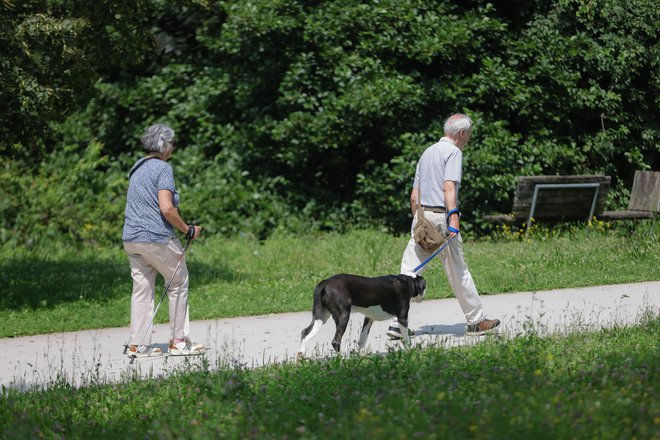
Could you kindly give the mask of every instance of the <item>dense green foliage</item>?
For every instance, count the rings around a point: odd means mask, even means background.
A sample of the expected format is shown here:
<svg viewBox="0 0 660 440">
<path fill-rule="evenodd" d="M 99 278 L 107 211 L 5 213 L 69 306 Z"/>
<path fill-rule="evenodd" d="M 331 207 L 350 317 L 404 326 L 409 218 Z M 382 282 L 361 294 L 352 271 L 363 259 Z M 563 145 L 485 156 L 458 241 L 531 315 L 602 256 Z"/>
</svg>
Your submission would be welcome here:
<svg viewBox="0 0 660 440">
<path fill-rule="evenodd" d="M 34 141 L 30 126 L 69 117 L 66 122 L 53 125 L 54 135 L 35 134 L 53 153 L 37 164 L 17 153 L 3 166 L 0 182 L 3 238 L 15 236 L 18 243 L 46 237 L 40 232 L 86 240 L 81 225 L 93 225 L 97 242 L 119 242 L 121 223 L 121 180 L 138 154 L 138 136 L 147 124 L 159 121 L 171 124 L 182 141 L 173 161 L 186 219 L 205 225 L 210 232 L 234 233 L 241 230 L 263 237 L 278 227 L 293 230 L 307 227 L 337 229 L 356 223 L 384 226 L 399 233 L 408 229 L 408 198 L 416 160 L 425 147 L 441 136 L 443 120 L 452 112 L 465 111 L 477 121 L 476 131 L 466 150 L 461 198 L 466 228 L 480 225 L 480 215 L 492 211 L 508 212 L 517 175 L 602 173 L 614 177 L 609 207 L 625 206 L 634 170 L 660 167 L 660 134 L 657 116 L 660 82 L 658 31 L 660 12 L 654 0 L 567 0 L 520 2 L 389 0 L 373 1 L 233 0 L 210 2 L 152 0 L 147 2 L 110 1 L 85 7 L 78 1 L 45 0 L 17 6 L 28 15 L 3 21 L 2 38 L 12 50 L 2 61 L 13 74 L 1 78 L 0 91 L 11 103 L 1 119 L 3 151 L 27 151 Z M 36 95 L 27 105 L 15 85 L 43 71 L 49 73 L 39 87 L 52 86 L 57 93 Z M 47 26 L 33 17 L 84 18 L 103 39 L 95 40 L 82 30 Z M 23 68 L 23 53 L 59 52 L 76 49 L 73 67 L 52 56 Z M 70 208 L 61 216 L 44 191 L 62 194 Z M 144 50 L 142 30 L 157 42 L 158 51 Z M 91 180 L 113 182 L 106 187 L 79 189 Z M 94 201 L 69 200 L 65 194 L 84 192 Z M 33 35 L 54 35 L 36 40 L 14 30 L 26 29 Z M 89 87 L 98 76 L 104 77 L 91 95 Z M 99 42 L 78 49 L 77 40 Z M 136 62 L 129 70 L 118 60 Z M 89 172 L 105 175 L 93 179 Z"/>
<path fill-rule="evenodd" d="M 473 439 L 586 438 L 613 439 L 629 438 L 650 439 L 658 436 L 660 353 L 660 318 L 650 315 L 637 326 L 605 329 L 592 333 L 570 333 L 566 336 L 541 337 L 532 329 L 514 340 L 490 340 L 470 347 L 417 349 L 393 351 L 384 356 L 361 356 L 272 366 L 255 370 L 227 367 L 214 372 L 208 367 L 162 379 L 74 388 L 64 382 L 46 391 L 19 392 L 5 389 L 0 404 L 0 434 L 4 438 L 254 438 L 263 439 L 300 438 L 375 438 Z"/>
<path fill-rule="evenodd" d="M 276 234 L 261 242 L 247 236 L 230 238 L 203 237 L 192 245 L 186 258 L 191 277 L 190 305 L 191 319 L 207 319 L 309 310 L 314 286 L 323 279 L 336 273 L 353 273 L 370 276 L 398 273 L 401 256 L 408 237 L 394 237 L 378 231 L 361 230 L 340 235 L 329 233 L 295 236 Z M 125 327 L 129 325 L 131 281 L 128 259 L 121 248 L 98 249 L 55 246 L 51 243 L 38 249 L 11 249 L 7 247 L 0 251 L 0 279 L 5 291 L 0 298 L 0 337 L 7 337 L 109 327 Z M 617 231 L 573 230 L 561 236 L 549 236 L 541 232 L 532 235 L 533 239 L 521 241 L 514 237 L 497 237 L 491 241 L 468 242 L 465 247 L 466 257 L 480 294 L 540 290 L 660 280 L 660 224 L 656 225 L 655 236 L 648 237 L 648 223 L 642 223 L 635 233 L 628 235 Z M 453 297 L 439 261 L 433 261 L 424 273 L 428 286 L 426 297 L 430 299 Z M 157 323 L 168 322 L 167 300 L 156 318 Z M 162 294 L 164 283 L 159 277 L 158 296 Z"/>
<path fill-rule="evenodd" d="M 68 115 L 86 105 L 90 97 L 96 94 L 95 83 L 103 75 L 112 75 L 143 60 L 152 39 L 141 21 L 147 7 L 147 2 L 139 0 L 66 1 L 60 0 L 31 0 L 27 1 L 5 1 L 0 4 L 0 64 L 2 71 L 0 78 L 0 97 L 3 107 L 0 117 L 0 153 L 41 161 L 44 147 L 48 151 L 61 146 L 49 144 L 50 124 L 60 122 Z"/>
</svg>

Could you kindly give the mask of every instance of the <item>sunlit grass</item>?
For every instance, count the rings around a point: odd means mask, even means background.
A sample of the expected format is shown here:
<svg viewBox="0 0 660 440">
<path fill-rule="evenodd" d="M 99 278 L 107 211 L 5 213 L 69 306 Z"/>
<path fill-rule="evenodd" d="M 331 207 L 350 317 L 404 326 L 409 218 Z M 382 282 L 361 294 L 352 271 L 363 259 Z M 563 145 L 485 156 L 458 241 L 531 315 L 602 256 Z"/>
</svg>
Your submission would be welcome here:
<svg viewBox="0 0 660 440">
<path fill-rule="evenodd" d="M 386 355 L 357 356 L 270 366 L 253 370 L 229 367 L 214 371 L 206 367 L 160 379 L 73 388 L 64 381 L 45 391 L 4 390 L 0 406 L 0 435 L 4 438 L 369 438 L 479 439 L 494 438 L 557 438 L 646 439 L 657 438 L 660 409 L 660 350 L 660 317 L 649 313 L 634 326 L 606 329 L 592 333 L 570 333 L 566 336 L 541 337 L 530 327 L 526 333 L 512 340 L 487 339 L 479 344 L 448 349 L 434 348 L 392 351 Z"/>
<path fill-rule="evenodd" d="M 202 319 L 309 310 L 314 286 L 323 278 L 342 272 L 373 276 L 397 273 L 408 236 L 393 236 L 369 229 L 345 234 L 321 233 L 299 236 L 279 235 L 262 242 L 250 237 L 209 237 L 200 239 L 192 245 L 186 258 L 191 275 L 191 319 Z M 94 328 L 128 326 L 131 284 L 128 260 L 120 247 L 108 249 L 80 249 L 54 245 L 41 249 L 0 249 L 0 275 L 4 290 L 0 300 L 0 337 L 67 331 Z M 625 233 L 578 229 L 554 235 L 539 232 L 529 240 L 510 234 L 487 240 L 467 240 L 464 247 L 468 264 L 481 294 L 540 290 L 655 280 L 660 280 L 660 231 L 650 235 L 646 225 L 635 230 Z M 437 261 L 432 261 L 424 274 L 428 282 L 428 299 L 451 297 L 451 293 L 443 270 Z M 166 301 L 155 322 L 167 322 Z M 157 293 L 160 298 L 164 283 L 161 279 Z"/>
</svg>

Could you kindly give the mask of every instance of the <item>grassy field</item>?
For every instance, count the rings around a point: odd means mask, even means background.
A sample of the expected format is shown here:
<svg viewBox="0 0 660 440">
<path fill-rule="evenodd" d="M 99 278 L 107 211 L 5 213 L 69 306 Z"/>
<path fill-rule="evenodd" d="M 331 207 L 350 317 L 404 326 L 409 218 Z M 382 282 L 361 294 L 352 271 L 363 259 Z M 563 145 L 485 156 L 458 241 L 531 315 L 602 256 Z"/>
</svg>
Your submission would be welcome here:
<svg viewBox="0 0 660 440">
<path fill-rule="evenodd" d="M 398 273 L 401 255 L 407 239 L 371 230 L 337 234 L 312 234 L 303 237 L 275 236 L 262 243 L 246 236 L 229 239 L 214 237 L 200 239 L 193 244 L 186 258 L 191 274 L 191 319 L 204 319 L 306 310 L 310 309 L 313 287 L 325 277 L 342 272 L 373 276 Z M 45 245 L 38 249 L 0 249 L 0 275 L 4 291 L 0 299 L 0 337 L 5 337 L 96 328 L 128 326 L 129 318 L 131 283 L 128 261 L 122 249 L 77 249 Z M 505 233 L 497 239 L 466 242 L 464 249 L 470 268 L 481 294 L 491 294 L 655 280 L 660 280 L 660 228 L 651 236 L 645 223 L 634 232 L 602 231 L 579 229 L 574 233 L 554 234 L 539 232 L 529 241 Z M 438 262 L 432 262 L 425 273 L 428 283 L 427 297 L 432 299 L 452 296 L 442 269 Z M 155 322 L 166 322 L 167 316 L 165 302 Z M 156 295 L 162 295 L 163 281 Z"/>
<path fill-rule="evenodd" d="M 227 368 L 212 372 L 203 367 L 167 378 L 74 388 L 63 382 L 46 391 L 19 392 L 5 389 L 0 404 L 0 438 L 110 438 L 349 439 L 367 438 L 386 439 L 412 438 L 429 439 L 583 439 L 657 439 L 660 434 L 660 316 L 648 314 L 636 326 L 542 338 L 533 329 L 513 340 L 490 338 L 475 346 L 446 349 L 433 348 L 393 351 L 385 355 L 360 356 L 271 366 L 258 369 Z"/>
<path fill-rule="evenodd" d="M 404 438 L 437 439 L 545 438 L 660 439 L 660 315 L 650 310 L 634 326 L 605 329 L 590 334 L 567 330 L 568 335 L 541 336 L 530 323 L 525 334 L 514 339 L 487 338 L 479 344 L 461 347 L 396 350 L 383 355 L 353 356 L 251 369 L 230 365 L 211 368 L 211 362 L 185 367 L 166 378 L 93 384 L 77 388 L 62 380 L 46 390 L 21 391 L 3 388 L 0 403 L 0 438 L 154 438 L 305 439 Z M 321 234 L 302 237 L 276 236 L 262 243 L 246 237 L 231 239 L 210 238 L 194 243 L 187 258 L 192 277 L 192 319 L 199 319 L 309 309 L 313 287 L 323 277 L 339 272 L 379 275 L 397 272 L 406 237 L 395 237 L 375 231 L 356 231 L 343 235 Z M 128 263 L 122 249 L 2 249 L 0 265 L 6 293 L 0 299 L 0 336 L 5 336 L 128 325 L 130 282 Z M 646 227 L 635 232 L 596 231 L 559 234 L 538 232 L 530 241 L 506 232 L 488 240 L 465 243 L 466 257 L 482 294 L 655 280 L 660 279 L 660 231 L 650 236 Z M 439 298 L 451 295 L 442 270 L 435 262 L 424 275 L 429 282 L 428 297 Z M 168 314 L 160 311 L 160 323 Z"/>
</svg>

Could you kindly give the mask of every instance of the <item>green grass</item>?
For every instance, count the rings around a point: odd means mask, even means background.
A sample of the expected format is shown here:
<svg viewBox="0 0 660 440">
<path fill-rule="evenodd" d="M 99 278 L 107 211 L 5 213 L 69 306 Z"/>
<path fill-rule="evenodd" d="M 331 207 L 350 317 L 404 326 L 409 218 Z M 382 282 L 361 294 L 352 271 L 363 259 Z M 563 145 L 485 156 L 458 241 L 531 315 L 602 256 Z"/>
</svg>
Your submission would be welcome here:
<svg viewBox="0 0 660 440">
<path fill-rule="evenodd" d="M 647 439 L 660 438 L 660 316 L 651 312 L 636 325 L 561 336 L 541 337 L 528 325 L 526 334 L 511 340 L 488 339 L 474 346 L 393 351 L 385 355 L 355 356 L 250 369 L 226 366 L 214 369 L 209 363 L 181 370 L 166 378 L 129 381 L 113 384 L 96 383 L 76 389 L 64 380 L 43 391 L 3 389 L 0 404 L 0 438 L 420 438 L 424 439 L 503 438 L 630 438 Z M 191 310 L 193 319 L 211 318 L 309 309 L 314 285 L 323 278 L 341 271 L 373 276 L 397 272 L 406 237 L 395 237 L 375 231 L 355 231 L 343 235 L 317 234 L 303 237 L 277 236 L 261 243 L 246 237 L 232 239 L 208 238 L 194 243 L 187 258 L 191 274 Z M 131 284 L 127 259 L 120 248 L 80 250 L 54 246 L 50 249 L 1 249 L 0 272 L 6 293 L 0 298 L 0 336 L 6 336 L 127 325 Z M 481 293 L 487 294 L 654 280 L 660 279 L 660 249 L 657 231 L 652 237 L 644 227 L 634 232 L 596 231 L 554 235 L 538 232 L 531 241 L 509 237 L 465 243 L 466 257 Z M 429 282 L 428 297 L 438 298 L 451 296 L 441 267 L 435 261 L 425 275 Z M 159 321 L 164 322 L 168 313 L 160 312 Z"/>
<path fill-rule="evenodd" d="M 336 273 L 345 272 L 373 276 L 397 273 L 407 236 L 396 237 L 377 231 L 354 231 L 346 234 L 312 234 L 303 237 L 275 236 L 262 243 L 248 237 L 228 239 L 213 237 L 198 240 L 190 248 L 187 261 L 191 275 L 191 319 L 203 319 L 308 310 L 314 286 L 322 279 Z M 0 337 L 36 334 L 96 328 L 128 326 L 131 285 L 128 261 L 122 249 L 76 249 L 52 245 L 38 249 L 0 249 L 0 279 L 4 288 L 0 300 Z M 631 233 L 584 231 L 556 236 L 538 234 L 531 240 L 502 239 L 466 242 L 464 247 L 469 267 L 482 294 L 491 294 L 655 280 L 660 280 L 660 230 L 651 237 L 646 226 Z M 452 295 L 441 267 L 435 260 L 424 274 L 429 284 L 428 298 L 444 298 Z M 155 322 L 166 322 L 167 316 L 165 303 Z M 156 296 L 162 295 L 162 280 Z"/>
<path fill-rule="evenodd" d="M 532 330 L 513 340 L 490 339 L 471 347 L 414 349 L 390 352 L 386 355 L 358 356 L 271 366 L 254 370 L 229 368 L 214 372 L 204 367 L 167 378 L 74 388 L 62 382 L 45 391 L 4 390 L 0 405 L 0 438 L 250 438 L 261 439 L 302 438 L 354 439 L 359 438 L 484 439 L 499 438 L 514 439 L 547 438 L 652 439 L 660 436 L 660 317 L 649 313 L 635 326 L 543 338 Z"/>
</svg>

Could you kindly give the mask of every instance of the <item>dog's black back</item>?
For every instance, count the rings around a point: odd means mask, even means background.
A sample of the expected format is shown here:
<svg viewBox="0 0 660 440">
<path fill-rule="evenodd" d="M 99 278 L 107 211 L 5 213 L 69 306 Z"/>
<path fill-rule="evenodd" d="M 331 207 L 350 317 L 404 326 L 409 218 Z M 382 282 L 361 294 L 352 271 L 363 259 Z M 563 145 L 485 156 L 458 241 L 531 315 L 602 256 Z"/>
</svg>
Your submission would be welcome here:
<svg viewBox="0 0 660 440">
<path fill-rule="evenodd" d="M 350 274 L 338 274 L 320 282 L 315 289 L 315 296 L 319 296 L 317 304 L 329 309 L 334 308 L 328 303 L 338 301 L 352 306 L 363 307 L 379 306 L 385 311 L 396 316 L 404 303 L 408 304 L 412 297 L 423 294 L 426 286 L 425 280 L 420 276 L 414 278 L 406 275 L 391 275 L 376 277 L 367 277 Z M 321 318 L 320 314 L 313 313 L 316 318 Z"/>
<path fill-rule="evenodd" d="M 356 307 L 365 315 L 365 319 L 359 342 L 360 347 L 364 347 L 373 320 L 383 320 L 393 316 L 396 317 L 404 335 L 404 342 L 408 342 L 408 313 L 411 299 L 424 294 L 426 282 L 421 276 L 415 277 L 404 275 L 392 275 L 377 277 L 367 277 L 350 274 L 338 274 L 322 281 L 315 287 L 312 314 L 312 323 L 301 332 L 301 347 L 298 352 L 299 356 L 303 356 L 305 352 L 305 343 L 315 335 L 331 315 L 337 326 L 332 345 L 336 352 L 340 352 L 341 339 L 346 329 L 352 308 Z"/>
</svg>

